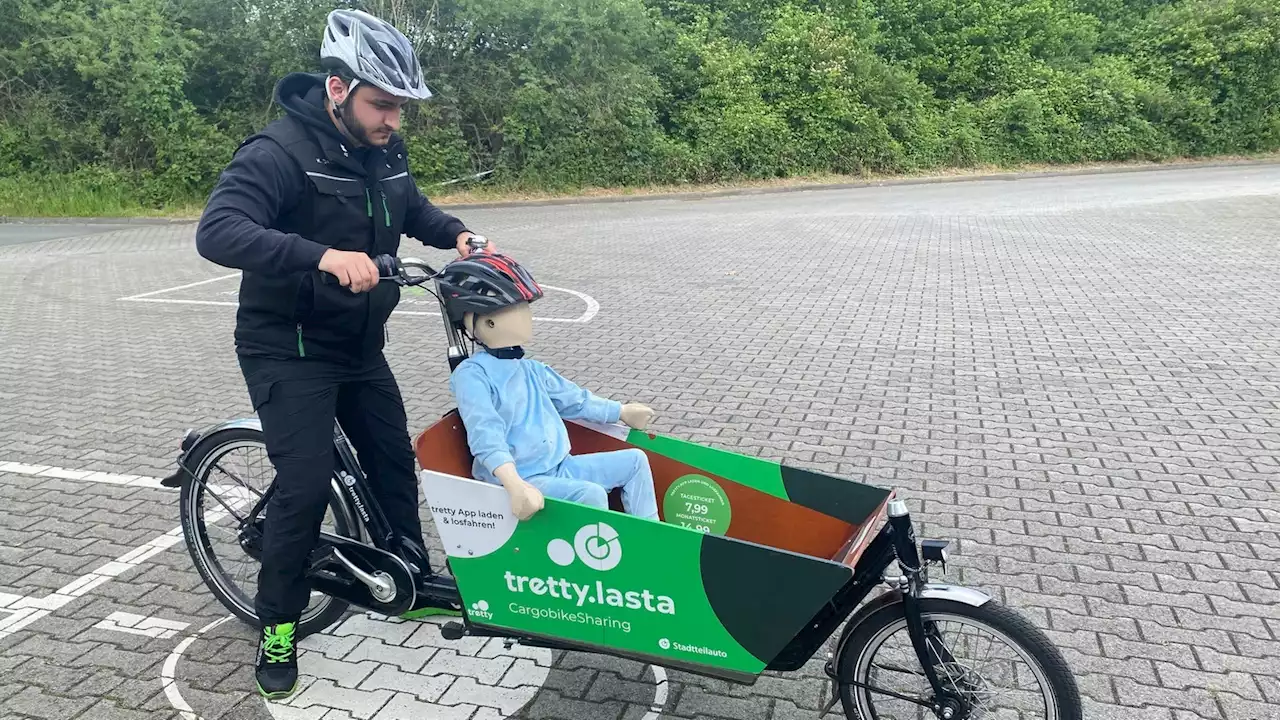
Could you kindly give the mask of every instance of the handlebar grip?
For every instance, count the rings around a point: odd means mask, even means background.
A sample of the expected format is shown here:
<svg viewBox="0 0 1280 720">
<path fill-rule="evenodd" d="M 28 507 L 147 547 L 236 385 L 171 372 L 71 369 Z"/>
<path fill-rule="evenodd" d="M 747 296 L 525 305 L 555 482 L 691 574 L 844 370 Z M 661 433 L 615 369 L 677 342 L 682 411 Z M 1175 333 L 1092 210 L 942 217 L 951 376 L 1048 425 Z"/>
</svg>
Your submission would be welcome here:
<svg viewBox="0 0 1280 720">
<path fill-rule="evenodd" d="M 371 258 L 378 272 L 379 278 L 391 278 L 398 276 L 398 262 L 396 256 L 388 254 L 381 254 Z M 337 278 L 333 274 L 319 270 L 322 284 L 333 284 L 337 282 Z"/>
<path fill-rule="evenodd" d="M 394 277 L 398 275 L 398 265 L 396 256 L 388 254 L 381 254 L 373 258 L 374 264 L 378 269 L 379 277 Z"/>
</svg>

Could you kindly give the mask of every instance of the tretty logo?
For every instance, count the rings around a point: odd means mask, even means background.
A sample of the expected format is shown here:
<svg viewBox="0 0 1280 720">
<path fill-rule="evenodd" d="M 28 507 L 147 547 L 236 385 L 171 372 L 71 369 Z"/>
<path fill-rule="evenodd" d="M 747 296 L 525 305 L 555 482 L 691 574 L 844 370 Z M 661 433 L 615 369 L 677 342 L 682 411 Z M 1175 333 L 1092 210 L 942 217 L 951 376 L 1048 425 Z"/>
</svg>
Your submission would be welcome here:
<svg viewBox="0 0 1280 720">
<path fill-rule="evenodd" d="M 645 588 L 634 590 L 611 587 L 600 580 L 581 582 L 562 577 L 531 577 L 506 571 L 504 578 L 508 591 L 518 594 L 529 593 L 561 600 L 580 608 L 591 605 L 638 610 L 670 615 L 676 612 L 674 600 L 668 596 L 657 594 Z M 572 543 L 563 539 L 552 539 L 547 546 L 547 553 L 552 562 L 563 568 L 570 568 L 577 561 L 596 571 L 609 572 L 618 567 L 623 557 L 623 545 L 617 530 L 605 522 L 594 522 L 582 527 L 576 532 Z"/>
<path fill-rule="evenodd" d="M 573 544 L 561 539 L 552 540 L 548 545 L 547 550 L 549 558 L 558 565 L 565 567 L 571 565 L 576 557 L 585 565 L 600 571 L 610 571 L 622 561 L 622 545 L 617 531 L 607 523 L 599 522 L 581 527 L 575 535 Z"/>
<path fill-rule="evenodd" d="M 469 610 L 469 614 L 482 619 L 489 620 L 493 618 L 493 614 L 489 610 L 489 604 L 484 600 L 480 600 L 471 604 Z"/>
</svg>

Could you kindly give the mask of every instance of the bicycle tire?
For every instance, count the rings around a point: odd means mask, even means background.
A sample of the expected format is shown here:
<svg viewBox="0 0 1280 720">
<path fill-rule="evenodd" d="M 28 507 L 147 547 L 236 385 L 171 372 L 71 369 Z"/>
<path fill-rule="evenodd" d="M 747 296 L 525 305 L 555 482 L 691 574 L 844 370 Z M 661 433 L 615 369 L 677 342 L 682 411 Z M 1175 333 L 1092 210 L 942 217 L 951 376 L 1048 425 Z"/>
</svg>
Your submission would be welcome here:
<svg viewBox="0 0 1280 720">
<path fill-rule="evenodd" d="M 1083 720 L 1082 703 L 1075 678 L 1060 651 L 1045 634 L 1017 612 L 992 600 L 980 606 L 937 598 L 923 598 L 920 603 L 923 620 L 943 621 L 948 616 L 958 617 L 991 630 L 1002 636 L 1033 665 L 1032 669 L 1043 681 L 1041 685 L 1051 691 L 1045 696 L 1048 720 Z M 861 683 L 870 684 L 870 659 L 863 657 L 871 644 L 887 631 L 900 629 L 906 639 L 906 623 L 902 601 L 892 602 L 868 615 L 851 632 L 837 659 L 837 672 L 840 679 L 851 678 Z M 840 688 L 840 698 L 847 720 L 881 720 L 870 698 L 887 697 L 866 689 L 843 683 Z"/>
<path fill-rule="evenodd" d="M 193 450 L 187 462 L 193 476 L 182 485 L 180 500 L 180 515 L 186 547 L 196 569 L 205 585 L 219 602 L 239 619 L 256 630 L 260 624 L 252 599 L 237 597 L 227 587 L 236 585 L 223 577 L 218 569 L 202 514 L 198 510 L 198 503 L 206 492 L 210 458 L 219 457 L 219 451 L 231 445 L 259 445 L 266 454 L 265 442 L 262 432 L 251 428 L 234 428 L 205 439 Z M 348 610 L 349 604 L 326 594 L 317 610 L 305 609 L 295 631 L 295 637 L 299 640 L 334 625 Z M 341 497 L 331 491 L 329 505 L 334 512 L 336 534 L 354 538 L 355 519 Z"/>
</svg>

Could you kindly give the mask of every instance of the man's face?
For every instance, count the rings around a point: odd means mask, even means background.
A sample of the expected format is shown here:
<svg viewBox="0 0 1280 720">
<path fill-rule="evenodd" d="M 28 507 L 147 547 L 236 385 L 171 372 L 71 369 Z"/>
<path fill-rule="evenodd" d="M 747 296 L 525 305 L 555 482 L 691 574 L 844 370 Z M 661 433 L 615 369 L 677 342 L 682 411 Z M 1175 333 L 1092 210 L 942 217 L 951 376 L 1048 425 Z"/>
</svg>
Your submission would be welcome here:
<svg viewBox="0 0 1280 720">
<path fill-rule="evenodd" d="M 407 101 L 392 95 L 375 86 L 360 82 L 348 101 L 347 85 L 336 77 L 330 77 L 328 81 L 331 96 L 338 102 L 346 102 L 340 115 L 349 132 L 361 143 L 374 146 L 385 145 L 390 139 L 391 134 L 400 129 L 402 108 Z"/>
</svg>

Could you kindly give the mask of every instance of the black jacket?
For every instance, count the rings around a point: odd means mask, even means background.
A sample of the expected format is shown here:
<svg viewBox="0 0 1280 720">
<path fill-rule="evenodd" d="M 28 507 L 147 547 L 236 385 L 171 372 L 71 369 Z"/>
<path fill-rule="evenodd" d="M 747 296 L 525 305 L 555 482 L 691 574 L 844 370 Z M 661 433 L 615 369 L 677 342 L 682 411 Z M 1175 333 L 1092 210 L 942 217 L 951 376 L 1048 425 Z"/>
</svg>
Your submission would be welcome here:
<svg viewBox="0 0 1280 720">
<path fill-rule="evenodd" d="M 461 221 L 433 206 L 420 192 L 408 170 L 405 146 L 397 134 L 382 148 L 352 148 L 333 124 L 324 107 L 323 75 L 296 73 L 284 77 L 276 87 L 275 98 L 288 114 L 244 141 L 214 187 L 197 229 L 196 244 L 201 256 L 221 265 L 242 270 L 235 338 L 238 354 L 282 358 L 323 358 L 356 364 L 377 355 L 385 345 L 385 322 L 399 300 L 399 287 L 386 281 L 366 293 L 353 293 L 316 268 L 326 248 L 363 251 L 369 255 L 396 254 L 402 233 L 441 250 L 455 248 L 457 235 L 467 229 Z"/>
</svg>

